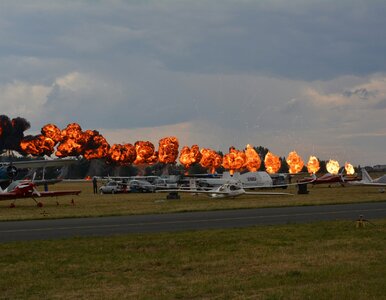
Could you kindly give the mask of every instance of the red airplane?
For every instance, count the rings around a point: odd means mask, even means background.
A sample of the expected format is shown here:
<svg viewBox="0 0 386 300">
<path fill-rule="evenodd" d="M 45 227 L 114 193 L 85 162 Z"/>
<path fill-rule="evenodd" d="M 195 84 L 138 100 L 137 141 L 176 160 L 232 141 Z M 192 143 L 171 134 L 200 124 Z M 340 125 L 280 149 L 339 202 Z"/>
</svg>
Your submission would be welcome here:
<svg viewBox="0 0 386 300">
<path fill-rule="evenodd" d="M 316 177 L 315 174 L 311 177 L 307 177 L 299 180 L 300 183 L 324 184 L 340 183 L 342 186 L 345 182 L 349 181 L 353 181 L 358 180 L 358 177 L 354 176 L 347 177 L 349 176 L 343 176 L 343 174 L 337 174 L 335 175 L 328 173 L 325 174 L 319 177 Z"/>
<path fill-rule="evenodd" d="M 0 201 L 5 200 L 10 200 L 14 199 L 14 200 L 22 198 L 32 198 L 36 202 L 38 207 L 42 207 L 43 203 L 39 202 L 34 198 L 39 197 L 53 197 L 69 195 L 78 195 L 82 192 L 79 190 L 73 190 L 51 191 L 39 191 L 36 189 L 36 185 L 33 181 L 27 180 L 23 180 L 19 181 L 14 181 L 4 190 L 0 190 Z M 14 201 L 10 206 L 15 207 Z"/>
</svg>

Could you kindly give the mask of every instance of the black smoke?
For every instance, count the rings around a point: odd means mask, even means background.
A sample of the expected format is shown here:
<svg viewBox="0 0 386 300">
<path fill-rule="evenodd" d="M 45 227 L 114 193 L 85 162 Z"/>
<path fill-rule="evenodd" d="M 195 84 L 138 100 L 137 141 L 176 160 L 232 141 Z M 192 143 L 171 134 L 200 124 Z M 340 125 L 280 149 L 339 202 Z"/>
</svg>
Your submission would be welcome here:
<svg viewBox="0 0 386 300">
<path fill-rule="evenodd" d="M 5 150 L 13 150 L 21 152 L 20 145 L 21 140 L 24 138 L 24 132 L 30 128 L 30 123 L 26 119 L 19 117 L 14 118 L 11 120 L 8 116 L 4 115 L 0 115 L 0 152 L 3 152 Z"/>
</svg>

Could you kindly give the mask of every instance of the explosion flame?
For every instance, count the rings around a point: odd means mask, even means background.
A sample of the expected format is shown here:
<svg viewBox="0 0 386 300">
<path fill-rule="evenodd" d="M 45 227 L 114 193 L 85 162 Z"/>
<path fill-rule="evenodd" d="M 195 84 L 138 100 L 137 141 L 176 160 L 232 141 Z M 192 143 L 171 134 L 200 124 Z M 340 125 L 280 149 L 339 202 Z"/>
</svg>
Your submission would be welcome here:
<svg viewBox="0 0 386 300">
<path fill-rule="evenodd" d="M 147 141 L 137 141 L 134 146 L 135 146 L 136 152 L 136 159 L 133 163 L 138 165 L 142 164 L 153 164 L 157 162 L 158 160 L 158 153 L 155 149 L 154 145 L 151 142 Z"/>
<path fill-rule="evenodd" d="M 136 159 L 137 155 L 135 146 L 131 144 L 123 144 L 125 145 L 117 144 L 113 144 L 110 148 L 108 154 L 108 161 L 110 161 L 116 163 L 120 165 L 128 165 L 133 163 Z"/>
<path fill-rule="evenodd" d="M 334 160 L 328 160 L 330 161 L 326 164 L 326 168 L 329 173 L 334 175 L 338 174 L 340 166 L 339 165 L 338 161 Z"/>
<path fill-rule="evenodd" d="M 202 157 L 200 163 L 201 166 L 208 169 L 210 173 L 214 174 L 216 169 L 220 167 L 222 163 L 222 156 L 213 150 L 205 148 L 203 148 L 200 150 Z"/>
<path fill-rule="evenodd" d="M 70 123 L 62 132 L 62 141 L 59 145 L 55 154 L 55 155 L 59 157 L 74 156 L 78 156 L 83 154 L 84 146 L 84 142 L 82 130 L 79 124 L 75 123 Z"/>
<path fill-rule="evenodd" d="M 310 156 L 308 163 L 307 162 L 307 167 L 308 173 L 313 174 L 314 174 L 319 171 L 320 167 L 319 160 L 314 156 Z"/>
<path fill-rule="evenodd" d="M 54 154 L 59 157 L 74 156 L 82 156 L 87 159 L 98 159 L 103 158 L 107 162 L 122 165 L 136 164 L 138 166 L 150 165 L 158 162 L 166 164 L 176 163 L 179 153 L 179 143 L 176 137 L 166 137 L 159 140 L 159 148 L 156 152 L 154 145 L 148 141 L 138 141 L 134 144 L 114 144 L 110 146 L 104 137 L 97 130 L 89 130 L 83 131 L 80 125 L 76 123 L 68 124 L 66 128 L 62 130 L 53 124 L 48 124 L 42 127 L 41 133 L 35 136 L 24 136 L 24 131 L 30 128 L 29 122 L 19 117 L 12 119 L 4 115 L 0 115 L 0 151 L 7 149 L 17 151 L 24 155 L 40 156 L 45 155 L 50 156 Z M 261 167 L 261 159 L 253 147 L 248 144 L 243 152 L 231 147 L 228 154 L 223 157 L 213 150 L 206 148 L 200 149 L 198 145 L 193 145 L 190 149 L 187 145 L 182 148 L 179 158 L 180 163 L 187 169 L 197 162 L 212 173 L 221 166 L 232 172 L 246 168 L 254 173 Z M 299 155 L 294 151 L 289 153 L 287 160 L 291 173 L 299 173 L 305 164 Z M 280 158 L 268 151 L 264 161 L 268 173 L 277 173 L 281 166 Z M 309 173 L 315 173 L 320 169 L 319 160 L 314 156 L 310 156 L 307 167 Z M 339 163 L 331 159 L 326 166 L 328 172 L 336 175 L 339 171 Z M 355 170 L 351 164 L 346 162 L 345 167 L 347 174 L 354 174 Z"/>
<path fill-rule="evenodd" d="M 101 135 L 100 135 L 98 131 L 94 130 L 88 130 L 84 133 L 85 141 L 85 146 L 84 157 L 87 159 L 94 159 L 106 157 L 109 152 L 110 145 L 108 143 L 105 138 Z"/>
<path fill-rule="evenodd" d="M 159 141 L 159 151 L 158 155 L 159 159 L 159 162 L 164 163 L 174 163 L 176 160 L 178 156 L 179 151 L 178 153 L 179 144 L 178 139 L 175 137 L 165 137 Z"/>
<path fill-rule="evenodd" d="M 352 165 L 348 162 L 346 162 L 345 165 L 346 174 L 351 175 L 353 175 L 355 173 L 355 169 L 354 169 L 353 165 Z"/>
<path fill-rule="evenodd" d="M 41 130 L 42 135 L 53 140 L 55 144 L 56 144 L 61 141 L 62 141 L 63 138 L 61 130 L 55 125 L 53 124 L 48 124 L 44 126 L 43 126 Z"/>
<path fill-rule="evenodd" d="M 36 136 L 28 136 L 23 139 L 20 143 L 20 147 L 22 151 L 22 152 L 37 156 L 47 155 L 51 155 L 53 153 L 54 149 L 56 143 L 50 138 L 48 138 L 43 135 L 40 135 Z"/>
<path fill-rule="evenodd" d="M 224 168 L 229 169 L 230 174 L 233 175 L 235 170 L 239 170 L 245 166 L 246 162 L 246 157 L 245 153 L 236 149 L 232 146 L 229 150 L 229 153 L 224 156 L 223 158 L 223 162 L 222 164 Z"/>
<path fill-rule="evenodd" d="M 252 172 L 256 172 L 260 167 L 261 165 L 261 161 L 260 157 L 253 147 L 252 146 L 248 144 L 245 151 L 246 159 L 246 166 L 248 170 Z"/>
<path fill-rule="evenodd" d="M 296 152 L 297 151 L 293 151 L 289 153 L 289 154 L 286 161 L 289 166 L 289 172 L 293 174 L 299 173 L 302 169 L 304 165 L 304 163 L 302 159 Z"/>
<path fill-rule="evenodd" d="M 277 173 L 281 166 L 281 163 L 279 157 L 270 152 L 268 152 L 265 157 L 264 164 L 265 162 L 266 171 L 271 174 L 276 173 Z"/>
<path fill-rule="evenodd" d="M 187 169 L 193 164 L 200 161 L 202 157 L 202 155 L 199 149 L 199 146 L 197 145 L 192 145 L 192 146 L 190 149 L 188 146 L 184 146 L 181 150 L 179 160 L 182 165 Z"/>
</svg>

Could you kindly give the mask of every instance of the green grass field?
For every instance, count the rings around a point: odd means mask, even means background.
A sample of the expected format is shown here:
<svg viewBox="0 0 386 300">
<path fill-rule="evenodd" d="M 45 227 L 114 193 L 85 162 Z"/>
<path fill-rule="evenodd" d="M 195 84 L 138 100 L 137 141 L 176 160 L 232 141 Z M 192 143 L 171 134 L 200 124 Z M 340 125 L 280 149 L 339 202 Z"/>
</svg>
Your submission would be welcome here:
<svg viewBox="0 0 386 300">
<path fill-rule="evenodd" d="M 206 210 L 232 209 L 302 205 L 312 205 L 346 203 L 381 201 L 386 201 L 386 193 L 379 193 L 378 188 L 358 187 L 329 187 L 325 185 L 320 185 L 308 188 L 310 193 L 306 195 L 298 195 L 295 186 L 286 190 L 278 189 L 274 191 L 288 191 L 295 194 L 294 196 L 244 196 L 233 199 L 211 199 L 203 195 L 199 196 L 184 194 L 180 200 L 166 200 L 166 195 L 158 193 L 144 194 L 92 195 L 92 184 L 88 182 L 79 182 L 77 183 L 61 183 L 51 186 L 49 190 L 62 189 L 81 189 L 82 193 L 78 196 L 70 196 L 54 198 L 46 198 L 38 199 L 45 204 L 42 208 L 37 208 L 33 199 L 22 199 L 16 200 L 16 208 L 9 208 L 12 201 L 0 201 L 0 220 L 40 219 L 72 217 L 82 217 L 135 214 L 178 212 Z M 70 204 L 73 198 L 76 204 Z"/>
<path fill-rule="evenodd" d="M 355 228 L 355 222 L 349 221 L 277 226 L 264 226 L 227 230 L 190 231 L 175 233 L 137 234 L 98 238 L 78 238 L 50 241 L 15 242 L 0 244 L 0 264 L 1 270 L 0 299 L 238 299 L 385 299 L 386 253 L 386 219 L 372 221 L 377 225 Z M 295 187 L 288 190 L 295 196 L 245 196 L 234 199 L 211 199 L 204 196 L 183 195 L 181 200 L 166 200 L 166 194 L 141 194 L 93 195 L 91 183 L 61 183 L 50 187 L 50 189 L 82 189 L 81 196 L 39 199 L 45 204 L 39 209 L 31 199 L 16 200 L 16 208 L 9 208 L 11 201 L 0 201 L 0 220 L 39 219 L 195 211 L 200 210 L 232 209 L 365 202 L 386 201 L 386 194 L 379 193 L 377 188 L 310 186 L 308 195 L 297 195 Z"/>
<path fill-rule="evenodd" d="M 373 221 L 376 225 L 357 229 L 354 222 L 322 222 L 309 224 L 253 227 L 241 229 L 197 231 L 173 233 L 131 235 L 103 238 L 76 238 L 52 241 L 17 242 L 0 244 L 0 256 L 1 278 L 0 283 L 1 299 L 386 299 L 386 219 Z"/>
</svg>

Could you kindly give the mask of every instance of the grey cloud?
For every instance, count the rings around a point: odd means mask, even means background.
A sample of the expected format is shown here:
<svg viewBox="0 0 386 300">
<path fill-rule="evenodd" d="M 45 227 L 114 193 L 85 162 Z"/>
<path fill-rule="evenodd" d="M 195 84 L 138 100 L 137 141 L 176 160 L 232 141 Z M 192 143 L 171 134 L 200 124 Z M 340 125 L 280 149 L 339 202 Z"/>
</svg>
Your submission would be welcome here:
<svg viewBox="0 0 386 300">
<path fill-rule="evenodd" d="M 386 109 L 386 99 L 384 99 L 380 101 L 373 106 L 375 109 Z"/>
<path fill-rule="evenodd" d="M 359 97 L 361 99 L 365 100 L 376 96 L 378 92 L 376 91 L 369 91 L 365 88 L 358 88 L 360 89 L 356 89 L 353 91 L 347 90 L 343 92 L 343 95 L 348 98 L 354 96 L 354 95 Z"/>
<path fill-rule="evenodd" d="M 342 5 L 329 2 L 321 3 L 310 2 L 302 4 L 304 9 L 298 13 L 285 12 L 286 4 L 281 11 L 266 11 L 260 10 L 259 6 L 250 5 L 234 7 L 228 11 L 229 19 L 224 23 L 213 24 L 205 30 L 205 34 L 188 48 L 186 55 L 177 56 L 164 54 L 163 59 L 169 67 L 179 70 L 189 70 L 195 72 L 215 72 L 219 70 L 226 72 L 253 72 L 308 80 L 323 79 L 348 74 L 356 74 L 361 75 L 384 70 L 386 65 L 382 58 L 386 48 L 385 39 L 378 37 L 383 36 L 386 22 L 381 11 L 386 4 L 369 4 L 363 12 L 359 13 L 360 8 L 351 2 L 346 2 Z M 221 30 L 224 26 L 237 27 L 238 31 L 225 32 Z"/>
<path fill-rule="evenodd" d="M 280 1 L 264 3 L 249 1 L 235 3 L 231 1 L 219 2 L 209 1 L 159 4 L 155 2 L 146 4 L 118 1 L 108 4 L 101 3 L 90 5 L 85 3 L 72 6 L 66 4 L 46 5 L 50 2 L 41 1 L 50 13 L 45 13 L 27 6 L 18 14 L 17 3 L 9 15 L 2 14 L 2 18 L 9 20 L 7 28 L 1 31 L 1 47 L 3 54 L 11 53 L 23 56 L 70 58 L 92 63 L 99 60 L 109 59 L 111 64 L 119 67 L 120 61 L 114 58 L 124 59 L 131 55 L 140 55 L 158 60 L 171 70 L 186 72 L 208 73 L 225 72 L 231 73 L 246 72 L 310 80 L 323 79 L 348 74 L 362 75 L 385 70 L 386 62 L 383 58 L 386 48 L 386 40 L 383 29 L 386 25 L 386 20 L 382 13 L 386 7 L 386 2 L 370 2 L 365 5 L 350 1 L 300 1 L 292 2 Z"/>
<path fill-rule="evenodd" d="M 298 111 L 302 106 L 301 100 L 293 98 L 294 99 L 291 99 L 286 103 L 285 104 L 281 109 L 282 112 L 285 113 L 289 113 Z"/>
<path fill-rule="evenodd" d="M 51 90 L 46 102 L 35 100 L 37 104 L 33 116 L 39 116 L 31 125 L 36 128 L 50 121 L 62 126 L 76 121 L 86 128 L 133 128 L 159 126 L 181 122 L 212 124 L 226 136 L 230 132 L 235 140 L 244 135 L 264 135 L 267 141 L 275 138 L 280 143 L 283 137 L 291 137 L 295 146 L 302 136 L 317 136 L 319 132 L 334 132 L 334 128 L 350 133 L 350 126 L 363 117 L 360 110 L 349 105 L 333 109 L 329 107 L 318 108 L 305 100 L 302 92 L 306 87 L 320 88 L 321 94 L 335 94 L 341 97 L 344 87 L 360 87 L 368 75 L 377 72 L 385 73 L 386 65 L 384 58 L 386 47 L 384 12 L 386 4 L 382 2 L 281 0 L 277 1 L 171 1 L 53 1 L 49 0 L 23 1 L 4 0 L 0 14 L 0 90 L 11 94 L 5 87 L 16 81 L 28 91 L 37 85 Z M 83 85 L 67 88 L 56 81 L 74 72 L 85 75 Z M 344 91 L 343 96 L 375 101 L 373 89 L 354 89 Z M 365 131 L 375 127 L 384 127 L 379 114 L 373 114 L 371 124 L 358 124 Z M 380 101 L 373 108 L 383 109 L 386 102 Z M 341 142 L 332 138 L 331 144 Z M 10 99 L 18 95 L 16 90 Z"/>
</svg>

